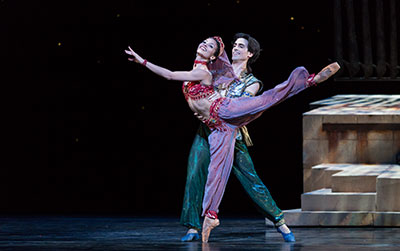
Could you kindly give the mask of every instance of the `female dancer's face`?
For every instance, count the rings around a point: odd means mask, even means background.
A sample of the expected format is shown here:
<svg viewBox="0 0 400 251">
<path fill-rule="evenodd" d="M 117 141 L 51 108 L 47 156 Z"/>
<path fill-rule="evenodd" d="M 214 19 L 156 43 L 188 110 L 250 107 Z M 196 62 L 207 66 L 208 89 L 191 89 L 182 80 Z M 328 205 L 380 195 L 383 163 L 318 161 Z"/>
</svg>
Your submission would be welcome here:
<svg viewBox="0 0 400 251">
<path fill-rule="evenodd" d="M 214 55 L 218 47 L 217 48 L 217 44 L 215 40 L 211 38 L 209 38 L 200 43 L 197 49 L 197 54 L 204 58 L 208 60 L 211 59 L 212 61 L 215 57 Z"/>
</svg>

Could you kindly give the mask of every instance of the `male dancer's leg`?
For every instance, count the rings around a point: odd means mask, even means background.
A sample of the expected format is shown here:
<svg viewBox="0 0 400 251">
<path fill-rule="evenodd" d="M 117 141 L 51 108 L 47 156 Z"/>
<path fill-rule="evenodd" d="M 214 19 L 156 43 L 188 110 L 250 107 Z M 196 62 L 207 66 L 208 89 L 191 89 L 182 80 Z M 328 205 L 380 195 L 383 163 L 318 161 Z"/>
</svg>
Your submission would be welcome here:
<svg viewBox="0 0 400 251">
<path fill-rule="evenodd" d="M 275 224 L 284 222 L 283 218 L 284 216 L 282 212 L 278 207 L 272 197 L 268 189 L 263 183 L 257 174 L 254 168 L 254 165 L 247 148 L 244 142 L 237 140 L 235 146 L 235 156 L 233 166 L 233 172 L 236 176 L 244 188 L 246 192 L 251 198 L 263 215 L 270 220 Z"/>
<path fill-rule="evenodd" d="M 208 137 L 211 131 L 205 124 L 201 123 L 197 131 L 191 149 L 188 160 L 186 186 L 185 184 L 184 200 L 181 215 L 180 223 L 184 226 L 199 230 L 201 229 L 200 220 L 201 208 L 201 204 L 208 172 L 208 168 L 210 160 L 210 153 L 208 141 Z M 280 216 L 276 216 L 282 212 L 277 208 L 268 214 L 269 210 L 264 209 L 268 207 L 266 201 L 273 201 L 273 199 L 269 200 L 265 196 L 270 196 L 266 187 L 264 186 L 254 170 L 254 166 L 245 144 L 243 141 L 237 140 L 235 143 L 235 153 L 234 168 L 235 174 L 248 194 L 259 207 L 262 212 L 266 212 L 265 215 L 270 215 L 279 221 Z M 259 188 L 263 186 L 263 190 L 258 193 L 253 190 L 253 186 Z M 268 208 L 274 208 L 272 206 Z"/>
<path fill-rule="evenodd" d="M 205 124 L 201 123 L 194 139 L 188 159 L 186 184 L 185 188 L 183 205 L 181 214 L 180 223 L 189 228 L 193 228 L 199 230 L 201 229 L 200 216 L 205 185 L 208 173 L 208 168 L 210 161 L 210 153 L 208 139 L 210 133 L 210 129 Z"/>
</svg>

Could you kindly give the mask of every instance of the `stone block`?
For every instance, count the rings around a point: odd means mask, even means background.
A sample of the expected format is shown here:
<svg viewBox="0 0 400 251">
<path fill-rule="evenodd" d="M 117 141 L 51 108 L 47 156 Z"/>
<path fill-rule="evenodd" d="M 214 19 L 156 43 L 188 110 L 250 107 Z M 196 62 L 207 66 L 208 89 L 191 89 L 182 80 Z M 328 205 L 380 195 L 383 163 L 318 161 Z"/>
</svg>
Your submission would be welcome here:
<svg viewBox="0 0 400 251">
<path fill-rule="evenodd" d="M 399 198 L 400 190 L 400 166 L 396 165 L 393 165 L 380 175 L 377 178 L 376 188 L 377 192 L 377 211 L 388 212 L 386 211 L 396 212 L 400 212 L 400 202 Z"/>
<path fill-rule="evenodd" d="M 326 139 L 326 132 L 322 132 L 322 116 L 320 115 L 309 115 L 307 116 L 303 116 L 303 139 L 311 140 Z"/>
<path fill-rule="evenodd" d="M 371 212 L 360 212 L 356 211 L 352 212 L 340 211 L 335 211 L 337 212 L 332 212 L 320 213 L 319 218 L 319 222 L 320 226 L 373 226 L 374 222 L 373 213 Z"/>
<path fill-rule="evenodd" d="M 354 166 L 355 165 L 343 163 L 339 164 L 333 163 L 323 163 L 319 165 L 317 165 L 312 167 L 311 172 L 311 178 L 310 182 L 311 182 L 312 191 L 324 188 L 331 188 L 332 185 L 331 180 L 331 176 L 336 173 L 340 172 L 346 169 L 346 168 L 350 168 Z"/>
<path fill-rule="evenodd" d="M 394 156 L 397 156 L 395 155 L 400 154 L 400 131 L 396 131 L 395 133 L 394 131 L 393 149 L 392 147 Z M 393 163 L 397 163 L 395 158 Z"/>
<path fill-rule="evenodd" d="M 325 183 L 327 184 L 326 187 L 328 188 L 332 188 L 332 175 L 333 175 L 349 168 L 353 168 L 355 166 L 352 164 L 333 164 L 324 170 L 325 174 Z"/>
<path fill-rule="evenodd" d="M 395 137 L 393 137 L 395 141 L 400 141 L 400 131 L 395 131 L 393 132 L 394 136 Z"/>
<path fill-rule="evenodd" d="M 395 156 L 396 154 L 394 150 L 394 145 L 392 140 L 368 140 L 367 146 L 365 150 L 364 151 L 365 156 L 358 158 L 364 163 L 384 163 L 388 164 L 391 163 L 395 163 Z"/>
<path fill-rule="evenodd" d="M 400 212 L 375 212 L 373 216 L 374 216 L 374 226 L 379 227 L 400 227 Z"/>
<path fill-rule="evenodd" d="M 325 172 L 324 172 L 327 167 L 323 165 L 318 165 L 311 168 L 311 191 L 313 191 L 324 188 L 330 188 L 330 184 L 326 184 L 326 176 Z"/>
<path fill-rule="evenodd" d="M 335 192 L 376 192 L 376 176 L 334 176 L 333 174 L 332 179 L 332 190 Z"/>
<path fill-rule="evenodd" d="M 376 114 L 372 114 L 370 115 L 358 115 L 357 118 L 357 123 L 362 124 L 377 124 L 392 123 L 393 119 L 393 116 L 390 114 L 382 114 L 380 115 Z"/>
<path fill-rule="evenodd" d="M 395 123 L 400 124 L 400 114 L 394 114 L 396 115 L 392 115 L 392 123 Z"/>
<path fill-rule="evenodd" d="M 357 115 L 345 114 L 346 115 L 336 114 L 332 114 L 330 115 L 325 115 L 324 114 L 322 123 L 329 123 L 333 124 L 337 123 L 341 124 L 346 123 L 346 124 L 348 123 L 352 124 L 357 123 Z"/>
<path fill-rule="evenodd" d="M 332 192 L 376 192 L 376 180 L 378 176 L 391 166 L 389 165 L 372 165 L 354 164 L 354 167 L 345 169 L 341 172 L 332 175 Z"/>
<path fill-rule="evenodd" d="M 306 227 L 309 226 L 321 226 L 325 227 L 338 226 L 348 226 L 352 227 L 357 226 L 357 227 L 366 226 L 374 227 L 374 212 L 340 211 L 301 211 L 301 209 L 293 209 L 291 210 L 284 210 L 285 220 L 288 226 Z M 271 223 L 266 218 L 266 225 L 271 227 Z M 381 219 L 386 220 L 385 215 Z M 389 218 L 394 216 L 389 214 Z"/>
<path fill-rule="evenodd" d="M 310 169 L 303 169 L 303 192 L 307 192 L 312 191 L 312 179 L 311 177 L 312 169 L 308 168 Z"/>
<path fill-rule="evenodd" d="M 339 138 L 336 142 L 334 139 L 329 139 L 328 148 L 328 157 L 326 162 L 333 163 L 357 163 L 358 161 L 357 150 L 358 141 L 356 140 L 339 140 Z"/>
<path fill-rule="evenodd" d="M 328 162 L 328 141 L 326 140 L 303 140 L 303 168 L 306 169 L 310 168 L 315 165 Z"/>
<path fill-rule="evenodd" d="M 294 209 L 290 210 L 285 210 L 283 211 L 285 220 L 287 225 L 290 227 L 291 226 L 319 226 L 319 216 L 317 213 L 313 212 L 304 212 L 300 210 L 302 209 Z M 272 222 L 265 218 L 267 227 L 268 226 L 274 226 Z"/>
<path fill-rule="evenodd" d="M 374 211 L 377 209 L 375 207 L 376 193 L 332 193 L 332 189 L 321 189 L 311 192 L 302 194 L 301 199 L 301 205 L 302 211 Z"/>
<path fill-rule="evenodd" d="M 368 131 L 367 134 L 367 140 L 385 140 L 392 141 L 394 137 L 394 135 L 393 131 L 387 130 L 382 131 L 376 130 L 374 131 Z"/>
</svg>

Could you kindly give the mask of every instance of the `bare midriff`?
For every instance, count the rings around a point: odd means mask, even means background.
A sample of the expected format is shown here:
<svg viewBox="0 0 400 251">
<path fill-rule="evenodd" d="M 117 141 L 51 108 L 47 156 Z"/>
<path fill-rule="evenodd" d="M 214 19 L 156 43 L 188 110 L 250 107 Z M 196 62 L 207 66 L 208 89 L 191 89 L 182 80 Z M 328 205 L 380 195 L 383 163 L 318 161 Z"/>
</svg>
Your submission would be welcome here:
<svg viewBox="0 0 400 251">
<path fill-rule="evenodd" d="M 197 113 L 204 117 L 205 119 L 209 119 L 210 111 L 210 107 L 212 103 L 212 102 L 207 99 L 208 98 L 204 98 L 197 100 L 193 100 L 195 99 L 188 98 L 187 101 L 190 108 L 194 113 Z"/>
<path fill-rule="evenodd" d="M 220 96 L 218 92 L 216 92 L 212 86 L 208 86 L 202 85 L 198 82 L 187 82 L 183 84 L 182 89 L 189 106 L 192 111 L 199 114 L 205 118 L 205 119 L 209 119 L 210 115 L 210 108 L 214 100 Z"/>
</svg>

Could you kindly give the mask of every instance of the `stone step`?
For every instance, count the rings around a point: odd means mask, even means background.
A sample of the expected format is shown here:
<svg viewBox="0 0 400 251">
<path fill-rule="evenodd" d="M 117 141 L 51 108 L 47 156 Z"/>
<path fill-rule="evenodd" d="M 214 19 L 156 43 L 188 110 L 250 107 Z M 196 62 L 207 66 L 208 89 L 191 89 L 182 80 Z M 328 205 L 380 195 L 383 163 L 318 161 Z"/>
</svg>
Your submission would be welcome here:
<svg viewBox="0 0 400 251">
<path fill-rule="evenodd" d="M 342 163 L 338 164 L 330 163 L 324 163 L 312 167 L 311 172 L 311 177 L 312 183 L 311 185 L 312 191 L 324 188 L 332 188 L 332 192 L 376 192 L 378 177 L 384 174 L 385 180 L 391 179 L 391 183 L 395 186 L 396 178 L 399 174 L 396 170 L 400 169 L 400 165 L 382 165 L 360 164 L 352 164 Z M 397 187 L 392 191 L 399 191 Z"/>
<path fill-rule="evenodd" d="M 311 191 L 313 191 L 324 188 L 332 188 L 332 180 L 331 178 L 333 174 L 340 172 L 346 169 L 353 168 L 356 166 L 353 164 L 349 164 L 345 163 L 341 164 L 328 163 L 324 163 L 312 167 L 311 172 Z"/>
<path fill-rule="evenodd" d="M 347 168 L 340 172 L 336 173 L 331 176 L 332 192 L 357 192 L 361 193 L 376 192 L 376 185 L 377 177 L 391 167 L 391 165 L 380 165 L 358 164 L 353 164 L 353 168 Z"/>
<path fill-rule="evenodd" d="M 363 226 L 376 227 L 400 227 L 400 212 L 387 212 L 365 211 L 303 211 L 300 209 L 293 209 L 291 210 L 284 210 L 286 224 L 290 227 L 301 227 L 316 226 L 325 227 L 338 226 L 359 227 Z M 272 222 L 266 219 L 266 226 L 273 226 Z"/>
<path fill-rule="evenodd" d="M 303 211 L 376 211 L 376 193 L 354 193 L 344 192 L 336 193 L 332 192 L 332 189 L 322 189 L 302 194 L 301 197 L 301 207 Z"/>
<path fill-rule="evenodd" d="M 399 198 L 400 190 L 400 166 L 396 165 L 392 165 L 391 167 L 387 169 L 381 174 L 377 178 L 376 191 L 377 189 L 377 211 L 400 211 L 400 202 Z"/>
</svg>

